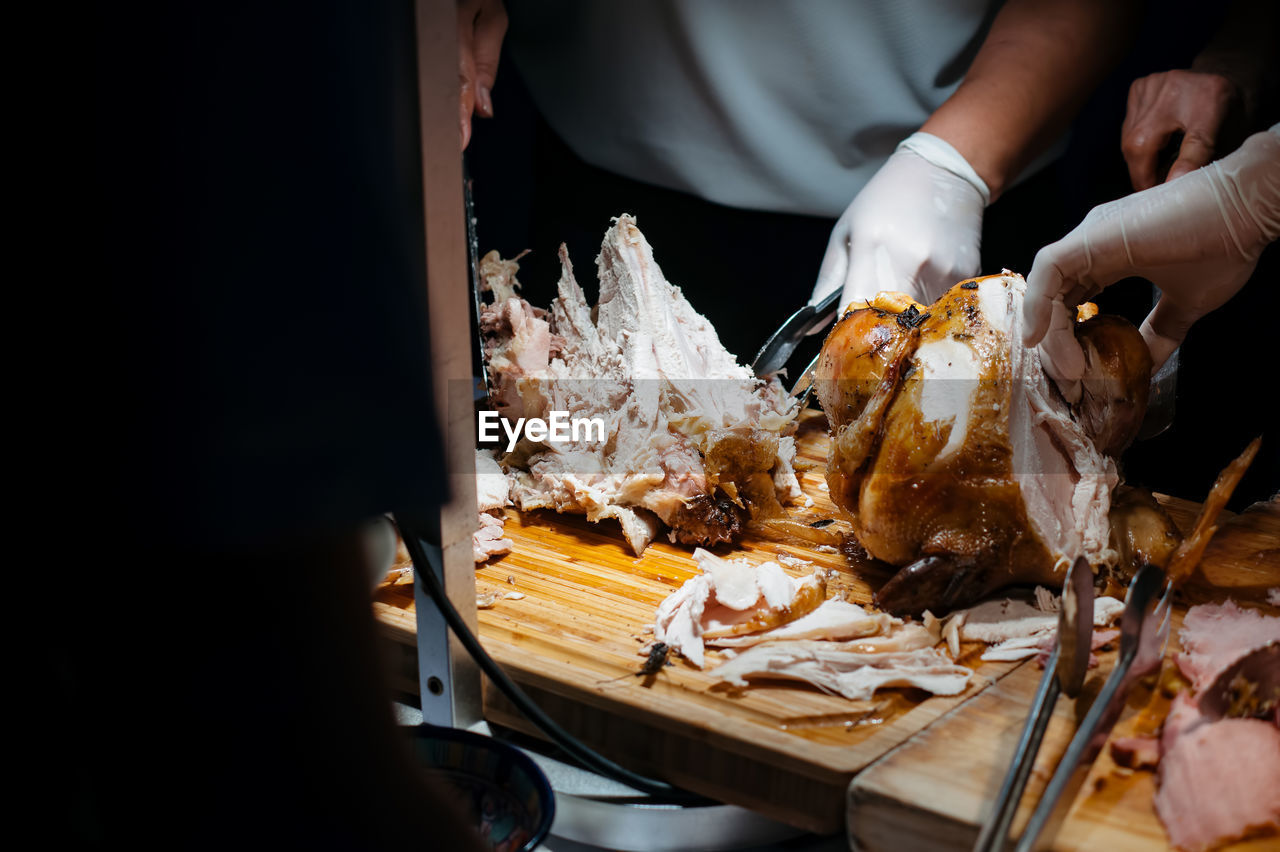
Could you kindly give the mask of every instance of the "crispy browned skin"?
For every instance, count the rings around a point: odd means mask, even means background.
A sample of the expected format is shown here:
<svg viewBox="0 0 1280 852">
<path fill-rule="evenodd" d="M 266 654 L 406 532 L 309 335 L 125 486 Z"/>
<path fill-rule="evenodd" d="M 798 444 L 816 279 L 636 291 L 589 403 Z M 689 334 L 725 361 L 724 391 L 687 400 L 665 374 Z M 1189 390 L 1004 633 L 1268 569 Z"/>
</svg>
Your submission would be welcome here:
<svg viewBox="0 0 1280 852">
<path fill-rule="evenodd" d="M 679 543 L 708 547 L 733 540 L 740 535 L 749 516 L 748 510 L 722 495 L 701 494 L 685 502 L 677 511 L 671 522 L 671 527 L 676 538 Z"/>
<path fill-rule="evenodd" d="M 877 594 L 878 603 L 894 612 L 918 612 L 927 607 L 937 610 L 966 604 L 1001 586 L 1017 582 L 1055 584 L 1061 580 L 1059 562 L 1035 533 L 1015 474 L 1008 414 L 1014 401 L 1013 372 L 1007 337 L 990 326 L 980 310 L 978 278 L 955 285 L 929 307 L 893 296 L 844 315 L 825 341 L 817 369 L 816 391 L 830 421 L 833 438 L 826 477 L 833 502 L 848 514 L 859 542 L 873 558 L 903 567 Z M 1152 361 L 1137 329 L 1122 319 L 1098 315 L 1080 323 L 1076 330 L 1089 366 L 1082 399 L 1074 414 L 1103 452 L 1116 453 L 1132 440 L 1144 414 Z M 976 385 L 966 389 L 970 401 L 968 423 L 943 425 L 924 417 L 925 375 L 918 362 L 930 345 L 966 346 L 977 366 Z M 960 447 L 940 457 L 956 428 L 967 429 Z"/>
<path fill-rule="evenodd" d="M 1135 438 L 1147 409 L 1152 361 L 1149 350 L 1137 329 L 1125 319 L 1112 315 L 1096 315 L 1076 325 L 1076 337 L 1084 352 L 1087 366 L 1081 401 L 1073 409 L 1078 421 L 1103 453 L 1117 457 Z"/>
<path fill-rule="evenodd" d="M 925 306 L 899 294 L 881 294 L 865 308 L 851 311 L 838 320 L 825 341 L 815 373 L 815 391 L 827 415 L 834 440 L 827 473 L 828 487 L 835 503 L 848 512 L 855 509 L 866 461 L 878 432 L 884 410 L 897 388 L 901 370 L 914 347 L 917 337 L 913 324 L 928 311 Z"/>
<path fill-rule="evenodd" d="M 1220 473 L 1203 504 L 1193 528 L 1171 556 L 1166 570 L 1171 581 L 1177 583 L 1184 581 L 1199 567 L 1200 559 L 1217 529 L 1217 519 L 1243 476 L 1251 464 L 1261 444 L 1261 436 L 1253 440 L 1240 455 Z"/>
<path fill-rule="evenodd" d="M 1109 515 L 1111 526 L 1110 545 L 1119 555 L 1115 570 L 1105 573 L 1106 586 L 1105 593 L 1123 596 L 1135 569 L 1146 562 L 1164 568 L 1182 540 L 1178 528 L 1148 490 L 1121 485 L 1113 494 Z"/>
<path fill-rule="evenodd" d="M 827 480 L 833 501 L 850 515 L 858 540 L 874 558 L 905 567 L 883 590 L 879 598 L 893 609 L 902 611 L 961 604 L 999 586 L 1019 580 L 1043 582 L 1052 576 L 1054 560 L 1035 536 L 1026 534 L 1029 524 L 1013 472 L 1006 416 L 980 416 L 1008 409 L 1012 372 L 1003 340 L 987 325 L 978 308 L 978 288 L 961 284 L 952 288 L 929 308 L 911 302 L 894 311 L 876 305 L 847 314 L 828 336 L 819 365 L 818 395 L 831 421 L 833 440 Z M 939 461 L 951 431 L 924 419 L 920 405 L 925 379 L 910 358 L 921 346 L 950 338 L 972 348 L 981 371 L 962 448 Z"/>
</svg>

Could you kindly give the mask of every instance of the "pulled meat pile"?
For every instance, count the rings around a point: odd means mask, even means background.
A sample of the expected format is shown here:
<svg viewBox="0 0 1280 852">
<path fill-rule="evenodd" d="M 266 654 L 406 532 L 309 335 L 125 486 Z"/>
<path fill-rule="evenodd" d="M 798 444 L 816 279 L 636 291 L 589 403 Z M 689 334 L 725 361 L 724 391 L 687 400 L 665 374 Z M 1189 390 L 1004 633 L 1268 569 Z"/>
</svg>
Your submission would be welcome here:
<svg viewBox="0 0 1280 852">
<path fill-rule="evenodd" d="M 1076 325 L 1088 365 L 1081 399 L 1070 404 L 1044 374 L 1037 351 L 1021 346 L 1021 308 L 1025 284 L 1021 276 L 1009 273 L 961 282 L 928 307 L 900 294 L 884 293 L 842 317 L 825 340 L 814 386 L 830 421 L 833 438 L 826 479 L 834 502 L 850 516 L 858 540 L 873 557 L 903 568 L 880 592 L 876 602 L 892 612 L 938 611 L 969 604 L 1010 583 L 1038 583 L 1057 589 L 1073 557 L 1083 555 L 1095 566 L 1114 564 L 1119 556 L 1111 541 L 1110 500 L 1119 479 L 1114 458 L 1133 438 L 1145 413 L 1151 367 L 1148 351 L 1136 328 L 1121 318 L 1098 315 Z"/>
<path fill-rule="evenodd" d="M 781 503 L 801 498 L 794 470 L 794 412 L 777 382 L 761 382 L 722 347 L 713 328 L 664 277 L 632 216 L 617 217 L 605 236 L 597 264 L 600 288 L 597 306 L 589 306 L 563 245 L 558 295 L 547 312 L 533 307 L 517 295 L 516 264 L 489 253 L 480 269 L 493 301 L 482 308 L 481 324 L 494 407 L 508 422 L 566 411 L 569 418 L 597 418 L 605 422 L 605 436 L 560 443 L 522 441 L 501 460 L 512 480 L 511 499 L 520 510 L 543 508 L 586 515 L 590 520 L 617 519 L 632 550 L 639 555 L 665 524 L 675 541 L 706 546 L 735 539 L 750 518 L 781 514 Z"/>
<path fill-rule="evenodd" d="M 1280 828 L 1280 694 L 1276 689 L 1275 654 L 1259 665 L 1271 666 L 1269 675 L 1254 680 L 1263 672 L 1239 668 L 1248 655 L 1280 646 L 1280 617 L 1241 607 L 1230 600 L 1190 608 L 1179 631 L 1182 651 L 1175 660 L 1190 688 L 1178 693 L 1158 736 L 1119 737 L 1111 742 L 1111 753 L 1120 765 L 1145 768 L 1158 764 L 1159 789 L 1154 804 L 1174 848 L 1198 852 L 1254 834 L 1275 834 Z M 1224 676 L 1230 688 L 1226 699 L 1213 700 Z"/>
</svg>

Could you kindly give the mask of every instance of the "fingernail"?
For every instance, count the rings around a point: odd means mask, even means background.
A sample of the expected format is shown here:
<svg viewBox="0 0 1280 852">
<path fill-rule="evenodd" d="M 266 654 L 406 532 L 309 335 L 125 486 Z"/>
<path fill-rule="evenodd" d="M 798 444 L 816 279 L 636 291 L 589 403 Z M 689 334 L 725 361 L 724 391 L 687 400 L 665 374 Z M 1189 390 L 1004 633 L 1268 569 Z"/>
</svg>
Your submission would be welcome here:
<svg viewBox="0 0 1280 852">
<path fill-rule="evenodd" d="M 470 132 L 470 125 L 469 121 L 463 120 L 460 123 L 461 149 L 465 150 L 469 142 Z"/>
<path fill-rule="evenodd" d="M 485 86 L 482 85 L 477 87 L 477 101 L 479 108 L 479 112 L 485 117 L 493 117 L 493 109 L 490 90 Z"/>
</svg>

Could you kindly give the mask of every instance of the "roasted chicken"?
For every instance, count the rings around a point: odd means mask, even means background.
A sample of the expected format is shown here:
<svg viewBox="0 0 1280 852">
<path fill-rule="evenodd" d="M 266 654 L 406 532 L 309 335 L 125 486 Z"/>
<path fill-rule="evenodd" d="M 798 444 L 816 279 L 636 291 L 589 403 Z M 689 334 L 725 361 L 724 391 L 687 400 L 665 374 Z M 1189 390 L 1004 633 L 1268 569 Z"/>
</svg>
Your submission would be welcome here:
<svg viewBox="0 0 1280 852">
<path fill-rule="evenodd" d="M 843 315 L 824 341 L 814 385 L 833 432 L 826 479 L 834 502 L 848 514 L 859 542 L 871 556 L 901 569 L 878 593 L 877 604 L 896 613 L 939 612 L 973 603 L 994 589 L 1014 582 L 1058 586 L 1071 559 L 1083 553 L 1094 566 L 1114 564 L 1119 556 L 1111 541 L 1110 503 L 1119 479 L 1114 458 L 1135 436 L 1146 407 L 1152 360 L 1136 328 L 1118 317 L 1096 316 L 1078 323 L 1076 332 L 1088 362 L 1080 400 L 1070 405 L 1045 376 L 1036 350 L 1021 346 L 1021 303 L 1026 284 L 1020 276 L 1009 273 L 960 282 L 928 307 L 900 294 L 886 293 Z"/>
</svg>

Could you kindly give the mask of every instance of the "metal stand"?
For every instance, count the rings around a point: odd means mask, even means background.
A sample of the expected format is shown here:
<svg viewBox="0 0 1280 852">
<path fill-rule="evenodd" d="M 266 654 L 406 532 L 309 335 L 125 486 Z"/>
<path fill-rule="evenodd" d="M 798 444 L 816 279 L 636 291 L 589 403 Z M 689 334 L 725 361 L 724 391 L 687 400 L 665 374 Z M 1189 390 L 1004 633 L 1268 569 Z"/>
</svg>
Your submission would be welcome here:
<svg viewBox="0 0 1280 852">
<path fill-rule="evenodd" d="M 418 78 L 418 126 L 422 155 L 422 187 L 427 303 L 436 414 L 443 440 L 450 501 L 422 523 L 429 564 L 468 625 L 475 629 L 474 567 L 471 539 L 476 523 L 474 463 L 474 416 L 470 398 L 472 341 L 468 317 L 471 306 L 466 287 L 466 229 L 463 217 L 462 166 L 458 150 L 457 5 L 451 0 L 415 0 Z M 444 620 L 415 577 L 421 698 L 427 722 L 463 728 L 481 720 L 480 679 L 478 669 L 445 625 Z"/>
<path fill-rule="evenodd" d="M 480 674 L 477 666 L 450 631 L 440 610 L 425 589 L 422 581 L 416 572 L 425 566 L 417 566 L 414 582 L 420 697 L 424 721 L 438 726 L 469 728 L 483 721 L 480 690 Z M 431 569 L 461 613 L 475 613 L 474 582 L 460 595 L 452 595 L 445 571 L 440 547 L 424 540 L 422 545 Z M 470 597 L 464 602 L 453 598 Z"/>
</svg>

